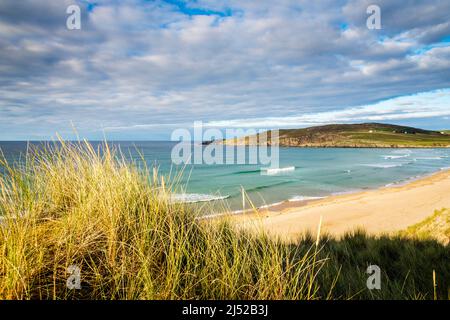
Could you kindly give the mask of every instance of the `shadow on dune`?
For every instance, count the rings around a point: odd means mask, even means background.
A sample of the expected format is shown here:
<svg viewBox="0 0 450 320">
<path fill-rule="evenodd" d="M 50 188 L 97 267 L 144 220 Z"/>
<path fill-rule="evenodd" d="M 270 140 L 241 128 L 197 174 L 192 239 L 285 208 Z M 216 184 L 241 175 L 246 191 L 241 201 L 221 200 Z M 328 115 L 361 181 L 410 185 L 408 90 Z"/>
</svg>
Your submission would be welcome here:
<svg viewBox="0 0 450 320">
<path fill-rule="evenodd" d="M 328 259 L 317 276 L 320 284 L 319 296 L 340 299 L 352 298 L 359 299 L 435 299 L 449 299 L 450 281 L 450 246 L 431 239 L 423 240 L 408 238 L 400 236 L 385 236 L 375 237 L 367 235 L 364 231 L 360 230 L 347 234 L 340 239 L 324 235 L 318 245 L 320 259 Z M 368 289 L 366 283 L 370 275 L 366 272 L 369 265 L 377 265 L 381 271 L 381 289 Z M 306 248 L 314 245 L 316 240 L 310 235 L 301 236 L 296 245 L 290 245 L 291 249 L 301 255 L 302 248 Z M 433 279 L 433 271 L 435 275 L 435 287 Z"/>
</svg>

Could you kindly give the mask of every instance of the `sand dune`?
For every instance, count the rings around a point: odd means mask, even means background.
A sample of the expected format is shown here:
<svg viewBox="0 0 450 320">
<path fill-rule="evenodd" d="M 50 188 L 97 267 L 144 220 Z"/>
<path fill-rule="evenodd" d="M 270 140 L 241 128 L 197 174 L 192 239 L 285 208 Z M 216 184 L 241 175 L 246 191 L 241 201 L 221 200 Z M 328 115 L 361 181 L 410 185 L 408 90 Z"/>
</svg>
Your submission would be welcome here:
<svg viewBox="0 0 450 320">
<path fill-rule="evenodd" d="M 435 209 L 450 208 L 450 170 L 445 170 L 402 186 L 392 187 L 345 195 L 333 196 L 320 200 L 315 201 L 303 206 L 286 208 L 278 212 L 264 210 L 257 214 L 251 214 L 232 218 L 242 228 L 263 228 L 272 234 L 288 239 L 294 239 L 298 235 L 306 231 L 316 233 L 321 216 L 322 222 L 321 231 L 337 236 L 361 227 L 371 234 L 377 234 L 395 232 L 417 223 L 432 215 Z"/>
</svg>

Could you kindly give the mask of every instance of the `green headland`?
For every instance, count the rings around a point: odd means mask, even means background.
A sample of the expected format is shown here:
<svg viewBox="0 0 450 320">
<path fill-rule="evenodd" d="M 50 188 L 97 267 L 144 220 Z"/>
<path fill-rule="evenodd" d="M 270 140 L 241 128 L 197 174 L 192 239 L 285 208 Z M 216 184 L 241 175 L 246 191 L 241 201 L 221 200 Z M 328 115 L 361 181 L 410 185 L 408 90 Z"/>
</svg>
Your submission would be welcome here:
<svg viewBox="0 0 450 320">
<path fill-rule="evenodd" d="M 376 123 L 363 123 L 361 124 L 335 124 L 297 129 L 283 129 L 279 130 L 279 145 L 289 147 L 354 147 L 397 148 L 425 148 L 450 147 L 450 130 L 435 131 L 427 130 L 411 127 L 388 124 Z M 272 133 L 270 130 L 267 134 L 267 140 L 262 138 L 261 134 L 226 140 L 220 143 L 242 145 L 257 144 L 272 144 L 271 137 Z"/>
</svg>

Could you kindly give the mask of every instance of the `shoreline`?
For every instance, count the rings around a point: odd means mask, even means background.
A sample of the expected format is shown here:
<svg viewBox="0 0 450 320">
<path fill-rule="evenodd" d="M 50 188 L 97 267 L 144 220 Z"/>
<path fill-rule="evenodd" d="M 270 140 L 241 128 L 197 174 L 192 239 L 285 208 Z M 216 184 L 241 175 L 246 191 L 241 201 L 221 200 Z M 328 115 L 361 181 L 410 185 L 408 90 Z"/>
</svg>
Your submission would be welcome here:
<svg viewBox="0 0 450 320">
<path fill-rule="evenodd" d="M 363 188 L 364 189 L 350 190 L 322 196 L 304 196 L 305 199 L 297 200 L 290 198 L 272 203 L 263 205 L 256 208 L 258 211 L 281 212 L 287 209 L 303 207 L 312 203 L 333 197 L 356 194 L 370 191 L 381 190 L 387 188 L 396 188 L 404 186 L 419 180 L 425 179 L 432 176 L 446 171 L 450 171 L 450 167 L 444 167 L 437 171 L 411 177 L 404 180 L 390 183 L 383 186 Z M 250 209 L 238 209 L 229 211 L 213 213 L 200 216 L 197 219 L 213 219 L 228 216 L 250 215 L 255 213 L 254 209 L 248 208 Z"/>
<path fill-rule="evenodd" d="M 347 232 L 362 229 L 369 233 L 378 235 L 403 230 L 409 226 L 422 221 L 433 214 L 436 209 L 450 208 L 450 169 L 446 168 L 436 172 L 397 184 L 373 189 L 329 196 L 322 199 L 316 199 L 296 202 L 288 201 L 265 208 L 259 208 L 257 213 L 250 209 L 244 214 L 226 214 L 221 217 L 229 217 L 232 222 L 245 229 L 262 229 L 274 235 L 291 240 L 306 232 L 316 234 L 322 216 L 322 232 L 340 237 Z"/>
<path fill-rule="evenodd" d="M 398 188 L 420 180 L 428 178 L 445 171 L 450 171 L 450 168 L 442 168 L 438 171 L 428 173 L 421 175 L 411 177 L 402 181 L 395 182 L 387 184 L 383 186 L 376 187 L 370 188 L 371 187 L 355 190 L 351 190 L 332 194 L 320 197 L 310 197 L 310 199 L 300 200 L 293 200 L 289 199 L 257 208 L 258 210 L 262 210 L 266 209 L 273 212 L 280 212 L 287 209 L 292 208 L 297 208 L 305 206 L 313 203 L 317 201 L 325 200 L 331 197 L 334 197 L 350 195 L 372 191 L 381 190 L 388 188 Z M 242 210 L 236 210 L 242 212 L 243 214 Z"/>
</svg>

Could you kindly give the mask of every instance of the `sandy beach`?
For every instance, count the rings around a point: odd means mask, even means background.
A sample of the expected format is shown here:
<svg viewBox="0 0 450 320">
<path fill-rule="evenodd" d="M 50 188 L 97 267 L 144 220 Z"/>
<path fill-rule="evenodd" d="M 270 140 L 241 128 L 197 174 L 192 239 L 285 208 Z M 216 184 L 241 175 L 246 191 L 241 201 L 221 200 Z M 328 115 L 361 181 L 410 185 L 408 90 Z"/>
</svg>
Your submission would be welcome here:
<svg viewBox="0 0 450 320">
<path fill-rule="evenodd" d="M 322 218 L 321 233 L 325 232 L 335 236 L 342 236 L 345 232 L 361 228 L 370 234 L 378 234 L 396 232 L 422 221 L 434 213 L 435 209 L 450 208 L 450 170 L 445 170 L 400 186 L 387 187 L 368 191 L 342 195 L 332 196 L 296 206 L 288 206 L 279 210 L 272 208 L 261 210 L 257 213 L 236 216 L 231 219 L 240 227 L 252 229 L 262 228 L 272 234 L 287 239 L 295 239 L 298 235 L 307 231 L 316 234 L 321 216 Z"/>
</svg>

